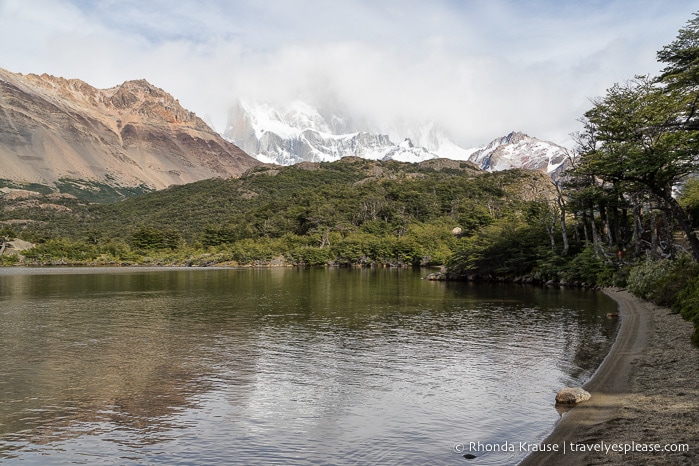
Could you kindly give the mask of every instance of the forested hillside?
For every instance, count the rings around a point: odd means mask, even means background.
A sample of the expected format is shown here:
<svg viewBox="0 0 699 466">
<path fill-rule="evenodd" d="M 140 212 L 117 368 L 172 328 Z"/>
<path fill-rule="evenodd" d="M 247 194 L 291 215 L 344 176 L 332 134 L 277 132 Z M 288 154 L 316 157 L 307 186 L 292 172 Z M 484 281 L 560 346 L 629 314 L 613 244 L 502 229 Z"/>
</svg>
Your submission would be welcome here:
<svg viewBox="0 0 699 466">
<path fill-rule="evenodd" d="M 90 204 L 69 196 L 52 194 L 40 196 L 15 192 L 0 197 L 4 235 L 10 237 L 18 236 L 38 245 L 25 253 L 27 261 L 39 264 L 73 263 L 108 264 L 136 263 L 205 265 L 220 264 L 242 265 L 278 263 L 304 265 L 330 264 L 377 265 L 438 265 L 447 263 L 462 239 L 470 236 L 485 226 L 507 221 L 531 226 L 533 241 L 539 242 L 538 233 L 545 233 L 541 207 L 554 190 L 550 179 L 542 174 L 519 171 L 488 174 L 465 162 L 435 160 L 417 164 L 371 161 L 355 158 L 347 158 L 337 162 L 316 164 L 306 163 L 288 167 L 264 166 L 253 169 L 238 179 L 212 179 L 142 195 L 114 204 Z"/>
</svg>

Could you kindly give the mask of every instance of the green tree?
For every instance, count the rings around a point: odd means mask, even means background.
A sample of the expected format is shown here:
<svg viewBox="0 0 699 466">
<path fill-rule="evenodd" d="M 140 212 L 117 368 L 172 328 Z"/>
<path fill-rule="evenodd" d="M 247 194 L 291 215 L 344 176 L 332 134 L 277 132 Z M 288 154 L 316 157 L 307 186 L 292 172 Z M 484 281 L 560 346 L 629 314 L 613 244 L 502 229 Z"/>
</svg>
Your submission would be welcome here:
<svg viewBox="0 0 699 466">
<path fill-rule="evenodd" d="M 462 239 L 449 263 L 449 270 L 457 275 L 475 275 L 483 277 L 513 276 L 529 273 L 537 264 L 539 257 L 539 246 L 546 243 L 546 234 L 540 225 L 529 224 L 517 216 L 509 216 L 498 220 L 482 228 L 476 233 L 471 236 Z"/>
<path fill-rule="evenodd" d="M 699 168 L 699 131 L 676 126 L 675 122 L 686 118 L 686 104 L 673 92 L 668 92 L 665 87 L 646 77 L 638 77 L 624 85 L 617 84 L 608 90 L 605 97 L 593 101 L 593 108 L 585 113 L 583 121 L 585 129 L 579 139 L 580 153 L 580 165 L 574 170 L 579 174 L 593 176 L 615 185 L 623 185 L 623 190 L 630 194 L 648 191 L 661 200 L 672 213 L 687 237 L 694 258 L 699 262 L 699 240 L 694 232 L 687 212 L 673 196 L 673 187 Z"/>
<path fill-rule="evenodd" d="M 207 247 L 233 243 L 238 239 L 236 232 L 233 228 L 225 225 L 211 225 L 204 228 L 202 235 L 202 244 Z"/>
<path fill-rule="evenodd" d="M 658 52 L 657 57 L 659 62 L 667 64 L 657 81 L 667 84 L 667 91 L 675 93 L 675 97 L 684 105 L 684 112 L 683 117 L 673 122 L 673 125 L 689 130 L 699 129 L 699 116 L 697 112 L 699 101 L 699 12 L 694 14 L 694 18 L 688 21 L 687 25 L 679 31 L 675 40 Z"/>
<path fill-rule="evenodd" d="M 688 212 L 691 216 L 694 228 L 695 227 L 699 226 L 699 179 L 691 179 L 686 182 L 682 188 L 678 199 L 681 204 Z"/>
<path fill-rule="evenodd" d="M 178 231 L 170 229 L 166 230 L 162 230 L 157 228 L 147 227 L 141 227 L 132 234 L 131 240 L 134 247 L 141 249 L 163 249 L 167 248 L 172 250 L 177 249 L 182 241 L 182 237 Z"/>
</svg>

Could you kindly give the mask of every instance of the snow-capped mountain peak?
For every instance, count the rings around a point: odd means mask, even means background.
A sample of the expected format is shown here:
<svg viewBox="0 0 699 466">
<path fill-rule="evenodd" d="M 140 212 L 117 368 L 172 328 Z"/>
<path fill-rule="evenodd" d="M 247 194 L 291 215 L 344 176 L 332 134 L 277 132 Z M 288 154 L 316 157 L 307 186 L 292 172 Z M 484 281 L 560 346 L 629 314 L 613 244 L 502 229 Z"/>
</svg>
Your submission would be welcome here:
<svg viewBox="0 0 699 466">
<path fill-rule="evenodd" d="M 255 103 L 241 102 L 231 110 L 227 127 L 224 136 L 238 145 L 245 151 L 260 160 L 269 161 L 283 165 L 288 165 L 304 161 L 333 161 L 346 156 L 357 156 L 370 159 L 383 159 L 390 150 L 395 146 L 387 135 L 362 131 L 350 127 L 347 123 L 350 119 L 343 115 L 333 114 L 323 115 L 313 107 L 300 101 L 296 101 L 282 109 L 278 109 L 266 103 Z"/>
<path fill-rule="evenodd" d="M 284 107 L 276 107 L 264 102 L 240 102 L 231 110 L 224 136 L 260 161 L 289 165 L 304 161 L 334 161 L 346 156 L 356 156 L 369 159 L 415 162 L 438 158 L 472 161 L 488 172 L 515 168 L 521 168 L 554 174 L 566 162 L 567 154 L 565 148 L 518 132 L 511 132 L 505 136 L 492 141 L 484 147 L 467 149 L 452 142 L 445 132 L 432 122 L 424 124 L 402 124 L 388 129 L 385 133 L 352 126 L 350 117 L 339 112 L 323 112 L 303 101 L 295 101 Z"/>
<path fill-rule="evenodd" d="M 427 160 L 439 158 L 439 155 L 427 150 L 426 148 L 414 145 L 410 138 L 405 138 L 401 143 L 394 146 L 384 154 L 383 160 L 394 160 L 404 162 L 411 162 L 415 163 Z"/>
<path fill-rule="evenodd" d="M 567 160 L 568 155 L 566 149 L 550 142 L 540 140 L 520 132 L 511 132 L 506 136 L 493 140 L 484 148 L 476 151 L 472 154 L 470 160 L 477 164 L 487 171 L 498 171 L 513 168 L 519 168 L 536 171 L 541 171 L 551 174 L 560 168 Z"/>
<path fill-rule="evenodd" d="M 281 110 L 265 102 L 241 102 L 239 104 L 239 111 L 249 118 L 250 124 L 259 140 L 265 132 L 272 132 L 283 138 L 295 137 L 304 130 L 309 129 L 326 133 L 331 133 L 323 117 L 313 107 L 300 101 L 295 101 L 286 108 Z M 229 119 L 227 131 L 232 127 Z"/>
</svg>

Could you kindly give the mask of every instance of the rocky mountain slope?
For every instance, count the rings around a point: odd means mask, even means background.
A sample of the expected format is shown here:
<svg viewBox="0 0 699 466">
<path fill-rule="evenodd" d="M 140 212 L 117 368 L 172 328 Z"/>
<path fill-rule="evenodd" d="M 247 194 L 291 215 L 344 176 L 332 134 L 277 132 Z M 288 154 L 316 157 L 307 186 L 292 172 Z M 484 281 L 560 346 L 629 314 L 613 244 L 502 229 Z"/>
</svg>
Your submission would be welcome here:
<svg viewBox="0 0 699 466">
<path fill-rule="evenodd" d="M 261 161 L 286 165 L 307 161 L 334 161 L 346 156 L 356 156 L 368 159 L 413 162 L 442 158 L 474 162 L 486 171 L 497 171 L 512 168 L 521 168 L 554 174 L 564 166 L 568 155 L 564 147 L 517 132 L 513 132 L 482 147 L 466 149 L 452 142 L 445 133 L 433 124 L 410 127 L 394 128 L 382 132 L 364 125 L 354 124 L 349 116 L 334 112 L 323 112 L 302 102 L 297 101 L 284 108 L 276 108 L 270 104 L 255 102 L 240 102 L 231 110 L 224 136 Z"/>
<path fill-rule="evenodd" d="M 4 185 L 33 183 L 52 187 L 63 181 L 124 188 L 135 187 L 152 190 L 214 177 L 234 177 L 259 163 L 236 146 L 222 138 L 193 113 L 185 109 L 169 94 L 143 80 L 129 81 L 109 89 L 97 89 L 79 80 L 42 75 L 21 75 L 0 69 L 0 179 Z"/>
<path fill-rule="evenodd" d="M 487 171 L 498 171 L 513 168 L 544 172 L 553 175 L 557 174 L 569 164 L 569 155 L 567 150 L 561 146 L 529 136 L 520 132 L 512 132 L 505 136 L 494 140 L 486 146 L 473 152 L 468 159 Z"/>
</svg>

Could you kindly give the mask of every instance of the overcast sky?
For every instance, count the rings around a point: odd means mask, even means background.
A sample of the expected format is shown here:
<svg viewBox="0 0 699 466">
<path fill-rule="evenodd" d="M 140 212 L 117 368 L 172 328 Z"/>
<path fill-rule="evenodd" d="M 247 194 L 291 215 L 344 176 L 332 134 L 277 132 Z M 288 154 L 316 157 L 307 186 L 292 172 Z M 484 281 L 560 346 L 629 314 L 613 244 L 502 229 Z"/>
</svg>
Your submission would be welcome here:
<svg viewBox="0 0 699 466">
<path fill-rule="evenodd" d="M 388 126 L 398 119 L 417 122 L 433 120 L 447 129 L 456 141 L 466 147 L 480 146 L 514 129 L 570 147 L 570 133 L 580 129 L 579 118 L 590 106 L 589 99 L 603 94 L 610 86 L 639 74 L 657 74 L 656 52 L 675 38 L 677 33 L 699 8 L 696 1 L 679 0 L 193 0 L 0 0 L 0 66 L 13 72 L 46 74 L 81 79 L 98 88 L 109 88 L 127 80 L 144 78 L 175 96 L 181 104 L 214 124 L 216 130 L 224 131 L 229 107 L 240 97 L 285 103 L 298 98 L 315 105 L 329 98 L 346 106 L 355 116 Z"/>
</svg>

